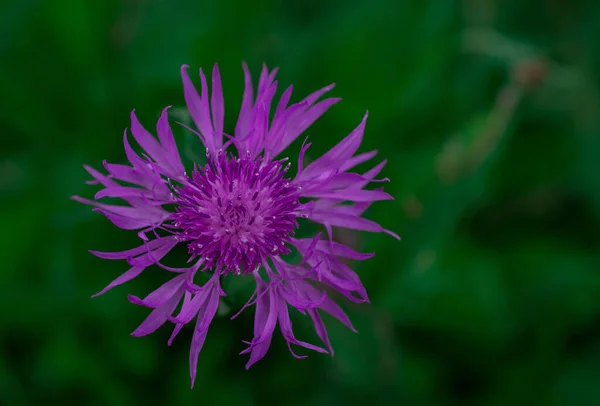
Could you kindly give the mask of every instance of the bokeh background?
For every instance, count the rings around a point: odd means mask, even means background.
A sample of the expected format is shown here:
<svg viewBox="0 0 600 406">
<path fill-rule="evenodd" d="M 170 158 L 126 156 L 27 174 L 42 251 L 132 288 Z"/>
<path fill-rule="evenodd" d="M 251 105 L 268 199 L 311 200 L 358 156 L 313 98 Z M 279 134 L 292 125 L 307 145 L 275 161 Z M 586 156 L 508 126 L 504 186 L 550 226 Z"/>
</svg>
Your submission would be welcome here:
<svg viewBox="0 0 600 406">
<path fill-rule="evenodd" d="M 600 2 L 589 0 L 435 0 L 172 1 L 162 0 L 4 0 L 0 5 L 0 227 L 0 405 L 5 406 L 76 403 L 88 405 L 261 405 L 269 402 L 292 405 L 600 405 Z M 376 204 L 366 215 L 403 236 L 401 243 L 385 235 L 336 232 L 336 237 L 360 250 L 378 252 L 374 259 L 355 265 L 371 295 L 372 305 L 344 305 L 360 333 L 349 332 L 334 319 L 326 319 L 336 353 L 333 358 L 314 353 L 304 360 L 293 359 L 278 332 L 266 358 L 245 372 L 242 340 L 252 338 L 252 309 L 230 323 L 231 309 L 224 308 L 213 324 L 200 358 L 195 390 L 190 391 L 187 358 L 191 334 L 188 328 L 167 348 L 168 328 L 141 339 L 128 336 L 148 312 L 126 302 L 127 293 L 145 295 L 166 277 L 154 267 L 135 280 L 93 301 L 89 297 L 126 269 L 126 263 L 99 260 L 86 250 L 115 251 L 135 245 L 135 234 L 118 230 L 100 215 L 68 199 L 71 195 L 94 196 L 82 163 L 100 167 L 103 159 L 123 163 L 122 135 L 133 107 L 150 129 L 165 105 L 173 105 L 173 120 L 182 119 L 181 63 L 207 68 L 218 61 L 224 82 L 227 128 L 232 130 L 244 87 L 240 61 L 247 60 L 256 81 L 262 63 L 280 67 L 280 89 L 295 84 L 295 100 L 324 85 L 337 82 L 333 95 L 345 98 L 310 129 L 312 157 L 327 150 L 355 127 L 368 108 L 370 115 L 362 151 L 377 149 L 390 161 L 382 174 L 393 180 L 386 187 L 397 200 Z M 185 131 L 176 133 L 188 160 L 202 152 Z M 307 319 L 296 317 L 296 336 L 314 343 L 317 339 Z M 239 307 L 244 301 L 243 289 L 230 295 L 229 308 Z"/>
</svg>

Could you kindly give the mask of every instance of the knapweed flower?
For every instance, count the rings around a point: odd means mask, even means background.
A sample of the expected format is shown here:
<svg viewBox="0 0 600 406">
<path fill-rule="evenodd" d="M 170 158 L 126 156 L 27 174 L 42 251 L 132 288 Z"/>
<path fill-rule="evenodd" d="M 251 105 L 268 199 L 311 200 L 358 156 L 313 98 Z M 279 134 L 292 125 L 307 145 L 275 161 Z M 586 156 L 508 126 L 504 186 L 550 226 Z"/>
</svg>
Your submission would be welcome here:
<svg viewBox="0 0 600 406">
<path fill-rule="evenodd" d="M 121 229 L 138 231 L 140 246 L 124 252 L 91 252 L 102 259 L 127 260 L 130 268 L 95 296 L 134 278 L 154 264 L 175 276 L 144 298 L 128 296 L 132 303 L 152 309 L 149 315 L 131 335 L 138 337 L 152 333 L 166 322 L 175 324 L 169 345 L 185 324 L 196 318 L 189 359 L 193 387 L 198 357 L 222 297 L 221 278 L 252 277 L 256 284 L 255 292 L 243 308 L 255 305 L 254 335 L 243 352 L 250 354 L 246 369 L 262 358 L 268 350 L 277 323 L 292 353 L 292 344 L 316 351 L 334 355 L 320 312 L 328 313 L 353 330 L 353 326 L 344 311 L 328 296 L 333 289 L 354 302 L 368 302 L 367 294 L 358 276 L 342 259 L 365 260 L 373 255 L 360 253 L 332 240 L 332 227 L 395 234 L 361 216 L 373 201 L 393 199 L 380 189 L 365 189 L 383 169 L 385 160 L 363 174 L 350 171 L 356 166 L 373 158 L 377 151 L 356 154 L 362 140 L 367 114 L 352 132 L 324 155 L 304 167 L 303 158 L 311 143 L 303 143 L 295 166 L 296 175 L 290 174 L 291 161 L 281 155 L 311 124 L 340 99 L 330 98 L 318 101 L 333 85 L 318 90 L 296 104 L 288 105 L 292 92 L 291 86 L 284 91 L 270 120 L 271 105 L 277 87 L 276 72 L 263 67 L 255 97 L 249 70 L 244 63 L 245 89 L 241 108 L 233 137 L 224 133 L 224 102 L 218 65 L 212 71 L 212 93 L 210 97 L 205 75 L 200 69 L 201 91 L 200 96 L 188 75 L 186 65 L 181 68 L 186 105 L 198 131 L 191 129 L 206 147 L 206 164 L 195 164 L 191 172 L 186 172 L 174 140 L 165 108 L 157 123 L 157 138 L 147 131 L 131 112 L 131 134 L 144 152 L 140 156 L 130 145 L 126 130 L 123 140 L 129 165 L 104 163 L 106 175 L 86 166 L 87 172 L 104 188 L 95 195 L 95 201 L 75 196 L 74 200 L 91 205 Z M 290 307 L 310 317 L 323 347 L 300 341 L 294 336 L 289 314 Z M 189 267 L 173 268 L 160 261 L 178 244 L 184 244 L 189 254 Z M 321 224 L 327 232 L 310 238 L 295 238 L 299 217 Z M 200 287 L 195 280 L 197 272 L 208 274 L 208 281 Z M 116 205 L 99 202 L 103 198 L 120 198 L 126 204 Z M 284 257 L 293 251 L 302 259 L 289 264 Z"/>
</svg>

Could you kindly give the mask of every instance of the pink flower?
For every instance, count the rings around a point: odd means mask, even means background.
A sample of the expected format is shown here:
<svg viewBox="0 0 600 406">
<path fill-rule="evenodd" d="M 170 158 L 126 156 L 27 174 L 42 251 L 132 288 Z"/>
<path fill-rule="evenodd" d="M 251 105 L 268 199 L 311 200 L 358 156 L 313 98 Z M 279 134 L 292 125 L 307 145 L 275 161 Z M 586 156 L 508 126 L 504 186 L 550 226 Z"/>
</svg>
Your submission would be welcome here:
<svg viewBox="0 0 600 406">
<path fill-rule="evenodd" d="M 141 156 L 133 152 L 125 132 L 124 145 L 129 165 L 103 163 L 108 176 L 86 166 L 95 181 L 103 186 L 93 201 L 75 196 L 75 200 L 95 207 L 119 228 L 138 231 L 141 246 L 122 252 L 103 253 L 92 251 L 99 258 L 126 261 L 132 267 L 96 295 L 137 277 L 152 264 L 176 275 L 143 299 L 129 295 L 130 302 L 153 310 L 133 333 L 135 337 L 150 334 L 168 321 L 175 325 L 169 344 L 185 324 L 197 318 L 190 351 L 190 370 L 193 386 L 198 356 L 223 295 L 219 278 L 253 276 L 257 288 L 245 308 L 256 303 L 254 336 L 243 353 L 250 353 L 246 369 L 266 355 L 277 323 L 289 346 L 294 345 L 334 355 L 320 312 L 328 313 L 354 331 L 353 327 L 345 312 L 326 294 L 325 287 L 333 288 L 354 302 L 369 301 L 358 275 L 339 258 L 366 260 L 374 254 L 362 254 L 332 240 L 332 226 L 356 230 L 396 234 L 361 216 L 372 202 L 393 199 L 381 189 L 364 189 L 369 183 L 388 180 L 374 180 L 386 163 L 381 162 L 365 173 L 350 172 L 354 167 L 373 158 L 377 151 L 356 154 L 362 140 L 367 114 L 351 133 L 325 154 L 304 168 L 303 156 L 311 144 L 305 142 L 298 157 L 295 176 L 289 175 L 289 158 L 276 158 L 319 117 L 340 99 L 330 98 L 318 101 L 333 85 L 314 92 L 298 103 L 288 106 L 293 87 L 286 88 L 277 105 L 272 120 L 268 119 L 277 85 L 275 72 L 263 67 L 255 97 L 249 70 L 244 63 L 245 91 L 233 138 L 223 133 L 224 103 L 218 66 L 213 69 L 211 95 L 204 74 L 200 69 L 201 93 L 197 93 L 184 65 L 181 70 L 186 104 L 197 129 L 196 133 L 206 148 L 207 164 L 195 165 L 190 175 L 185 171 L 164 109 L 157 125 L 158 139 L 147 131 L 131 112 L 131 133 L 145 153 Z M 310 316 L 324 348 L 298 340 L 294 336 L 289 315 L 290 307 Z M 325 238 L 295 239 L 298 218 L 305 218 L 324 225 L 329 235 Z M 186 244 L 192 265 L 186 268 L 171 268 L 161 263 L 162 258 L 178 244 Z M 293 249 L 297 250 L 303 258 L 299 264 L 291 265 L 282 258 Z M 203 286 L 195 285 L 194 278 L 198 271 L 212 275 Z M 99 202 L 104 197 L 121 198 L 127 205 L 112 205 Z M 173 314 L 181 302 L 179 314 Z"/>
</svg>

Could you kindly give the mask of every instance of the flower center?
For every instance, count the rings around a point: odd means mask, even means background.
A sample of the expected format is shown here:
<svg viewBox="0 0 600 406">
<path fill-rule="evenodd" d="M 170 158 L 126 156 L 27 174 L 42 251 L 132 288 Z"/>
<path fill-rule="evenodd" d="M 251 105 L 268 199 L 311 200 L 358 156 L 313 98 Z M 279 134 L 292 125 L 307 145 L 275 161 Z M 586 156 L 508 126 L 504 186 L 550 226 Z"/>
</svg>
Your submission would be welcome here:
<svg viewBox="0 0 600 406">
<path fill-rule="evenodd" d="M 175 202 L 177 206 L 173 215 L 174 225 L 179 228 L 178 237 L 183 241 L 187 241 L 189 253 L 196 257 L 202 258 L 207 267 L 226 272 L 243 273 L 251 272 L 270 256 L 286 254 L 290 252 L 285 243 L 290 241 L 298 224 L 295 218 L 299 203 L 298 188 L 290 183 L 290 179 L 284 177 L 290 165 L 283 166 L 287 159 L 267 163 L 261 158 L 253 158 L 248 154 L 243 157 L 228 157 L 224 152 L 219 152 L 216 157 L 208 156 L 208 163 L 203 167 L 196 167 L 187 183 L 176 190 Z"/>
</svg>

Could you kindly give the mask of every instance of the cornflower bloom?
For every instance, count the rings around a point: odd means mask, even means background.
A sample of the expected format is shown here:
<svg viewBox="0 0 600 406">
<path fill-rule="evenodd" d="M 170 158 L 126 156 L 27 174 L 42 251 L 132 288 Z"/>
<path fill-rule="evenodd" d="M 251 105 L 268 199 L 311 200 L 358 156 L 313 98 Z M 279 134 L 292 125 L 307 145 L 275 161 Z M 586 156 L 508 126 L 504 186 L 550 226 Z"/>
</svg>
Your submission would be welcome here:
<svg viewBox="0 0 600 406">
<path fill-rule="evenodd" d="M 186 64 L 181 69 L 186 105 L 198 131 L 187 128 L 196 134 L 206 148 L 206 164 L 195 164 L 190 174 L 184 169 L 168 120 L 168 106 L 157 121 L 157 139 L 141 125 L 135 114 L 131 113 L 131 134 L 144 152 L 141 156 L 130 146 L 126 130 L 122 141 L 130 165 L 103 163 L 107 176 L 85 165 L 95 182 L 104 186 L 91 201 L 74 195 L 75 200 L 93 206 L 119 228 L 138 231 L 141 246 L 121 252 L 90 252 L 103 259 L 128 261 L 130 268 L 94 297 L 136 277 L 151 265 L 157 265 L 175 276 L 144 298 L 128 295 L 130 302 L 153 310 L 131 335 L 138 337 L 152 333 L 166 322 L 175 324 L 168 345 L 186 324 L 196 318 L 189 359 L 192 388 L 195 379 L 198 357 L 222 296 L 221 278 L 253 277 L 257 288 L 242 310 L 255 304 L 254 336 L 241 354 L 250 353 L 246 368 L 263 358 L 268 351 L 277 323 L 293 355 L 292 344 L 319 352 L 334 355 L 320 312 L 328 313 L 355 332 L 347 315 L 328 295 L 327 290 L 334 290 L 354 302 L 368 302 L 367 294 L 358 276 L 341 258 L 364 260 L 374 255 L 361 253 L 332 240 L 332 227 L 395 234 L 361 216 L 373 201 L 393 199 L 381 189 L 364 189 L 374 180 L 385 164 L 385 160 L 363 174 L 351 172 L 354 167 L 373 158 L 377 150 L 355 155 L 361 143 L 367 117 L 346 137 L 326 153 L 305 167 L 302 159 L 311 144 L 304 142 L 298 156 L 296 175 L 289 174 L 290 164 L 288 157 L 278 158 L 311 124 L 340 99 L 330 98 L 318 101 L 333 85 L 317 90 L 298 103 L 287 106 L 292 93 L 292 85 L 284 91 L 269 122 L 272 101 L 277 87 L 276 69 L 270 72 L 263 66 L 255 98 L 251 77 L 244 63 L 245 89 L 233 137 L 223 133 L 224 103 L 219 68 L 215 65 L 212 72 L 212 90 L 210 97 L 205 75 L 200 68 L 201 91 L 200 96 L 188 75 Z M 290 306 L 310 317 L 323 347 L 298 340 L 293 334 L 289 313 Z M 174 268 L 160 262 L 178 244 L 187 245 L 190 267 Z M 295 238 L 299 217 L 324 225 L 327 235 L 322 238 L 320 233 L 312 238 Z M 293 265 L 283 259 L 294 249 L 302 259 Z M 211 275 L 201 287 L 193 279 L 199 271 Z M 103 198 L 120 198 L 127 204 L 115 205 L 98 202 Z"/>
</svg>

